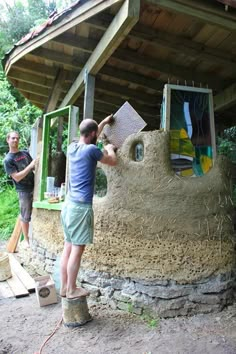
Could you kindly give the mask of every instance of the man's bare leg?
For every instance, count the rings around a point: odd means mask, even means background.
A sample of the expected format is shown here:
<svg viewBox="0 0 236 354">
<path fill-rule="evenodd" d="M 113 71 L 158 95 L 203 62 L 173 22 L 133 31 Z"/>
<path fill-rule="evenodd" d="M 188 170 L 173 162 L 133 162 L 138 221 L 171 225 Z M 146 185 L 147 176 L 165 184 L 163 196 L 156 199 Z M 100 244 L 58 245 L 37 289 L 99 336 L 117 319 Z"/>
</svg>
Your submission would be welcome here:
<svg viewBox="0 0 236 354">
<path fill-rule="evenodd" d="M 61 260 L 61 282 L 60 295 L 64 297 L 66 296 L 67 288 L 67 270 L 68 262 L 70 255 L 72 246 L 71 243 L 65 242 Z"/>
<path fill-rule="evenodd" d="M 76 285 L 76 281 L 81 261 L 82 256 L 85 248 L 85 245 L 72 245 L 71 251 L 68 262 L 67 269 L 67 292 L 66 294 L 67 298 L 75 298 L 81 296 L 85 296 L 89 295 L 89 292 L 82 288 L 77 288 Z"/>
<path fill-rule="evenodd" d="M 21 226 L 24 237 L 24 239 L 27 245 L 29 246 L 29 235 L 28 237 L 29 229 L 29 222 L 25 222 L 21 220 Z"/>
</svg>

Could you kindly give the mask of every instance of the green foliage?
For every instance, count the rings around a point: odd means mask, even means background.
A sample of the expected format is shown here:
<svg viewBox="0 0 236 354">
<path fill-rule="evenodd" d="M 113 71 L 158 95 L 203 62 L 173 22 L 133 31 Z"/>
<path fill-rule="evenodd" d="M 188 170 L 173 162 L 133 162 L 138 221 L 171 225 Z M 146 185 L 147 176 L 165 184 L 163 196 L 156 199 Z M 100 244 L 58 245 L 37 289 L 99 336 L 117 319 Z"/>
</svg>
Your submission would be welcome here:
<svg viewBox="0 0 236 354">
<path fill-rule="evenodd" d="M 15 188 L 11 187 L 7 187 L 5 190 L 0 192 L 1 203 L 0 214 L 0 240 L 5 240 L 9 239 L 13 231 L 16 219 L 19 213 L 18 198 Z"/>
<path fill-rule="evenodd" d="M 0 103 L 1 101 L 0 110 L 0 148 L 2 153 L 8 151 L 8 148 L 6 142 L 6 135 L 9 131 L 14 130 L 19 131 L 21 138 L 21 143 L 20 147 L 28 147 L 30 140 L 30 135 L 31 125 L 34 123 L 35 119 L 41 115 L 41 111 L 36 107 L 32 105 L 23 98 L 20 100 L 12 94 L 12 91 L 10 85 L 4 77 L 0 82 Z"/>
<path fill-rule="evenodd" d="M 233 162 L 231 163 L 236 164 L 236 126 L 230 128 L 225 130 L 223 135 L 222 137 L 218 137 L 217 142 L 218 150 L 218 154 L 226 156 Z M 233 185 L 232 190 L 232 200 L 234 205 L 236 206 L 236 185 Z"/>
<path fill-rule="evenodd" d="M 160 319 L 159 317 L 155 317 L 155 319 L 150 313 L 146 312 L 142 312 L 144 313 L 141 316 L 142 320 L 147 323 L 148 327 L 153 328 L 151 329 L 156 328 L 157 328 L 158 324 L 159 326 Z"/>
<path fill-rule="evenodd" d="M 236 149 L 236 126 L 234 126 L 224 131 L 223 136 L 217 138 L 218 153 L 221 155 L 224 155 L 228 157 L 232 160 L 234 160 L 235 157 L 234 156 Z"/>
<path fill-rule="evenodd" d="M 106 195 L 107 191 L 107 180 L 106 176 L 104 172 L 101 168 L 97 168 L 96 170 L 95 185 L 95 195 L 99 196 L 97 197 L 102 197 Z"/>
</svg>

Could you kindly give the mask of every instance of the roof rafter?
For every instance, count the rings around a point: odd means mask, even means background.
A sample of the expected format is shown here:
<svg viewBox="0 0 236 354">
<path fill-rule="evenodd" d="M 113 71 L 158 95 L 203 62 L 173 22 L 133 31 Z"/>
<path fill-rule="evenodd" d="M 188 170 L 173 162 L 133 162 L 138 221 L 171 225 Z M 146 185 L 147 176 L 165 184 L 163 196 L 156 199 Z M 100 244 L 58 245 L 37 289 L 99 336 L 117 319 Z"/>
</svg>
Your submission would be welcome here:
<svg viewBox="0 0 236 354">
<path fill-rule="evenodd" d="M 214 107 L 215 111 L 222 111 L 220 110 L 226 109 L 236 104 L 236 84 L 232 84 L 232 85 L 228 87 L 224 90 L 218 94 L 214 96 Z"/>
<path fill-rule="evenodd" d="M 141 24 L 137 24 L 128 35 L 129 38 L 133 38 L 135 40 L 139 40 L 150 43 L 153 45 L 173 50 L 173 51 L 180 52 L 195 58 L 200 57 L 206 60 L 213 60 L 218 63 L 229 66 L 232 66 L 232 68 L 236 69 L 236 65 L 235 56 L 233 53 L 225 53 L 218 49 L 209 47 L 201 43 L 195 42 L 191 39 L 185 38 L 182 36 L 178 36 L 162 31 L 151 28 Z M 97 28 L 104 31 L 106 29 L 112 18 L 109 14 L 102 14 L 98 17 L 89 18 L 86 22 L 95 28 Z M 72 46 L 77 43 L 73 40 L 69 42 Z M 91 41 L 89 45 L 87 42 L 87 47 L 94 45 Z"/>
<path fill-rule="evenodd" d="M 206 23 L 210 23 L 228 30 L 235 31 L 236 29 L 236 24 L 235 17 L 230 15 L 225 12 L 222 7 L 222 11 L 218 10 L 217 8 L 212 6 L 205 1 L 187 0 L 146 0 L 146 2 L 160 7 L 168 10 L 183 14 L 196 18 Z"/>
<path fill-rule="evenodd" d="M 59 69 L 52 88 L 51 93 L 49 97 L 46 109 L 46 112 L 50 112 L 54 110 L 55 110 L 61 94 L 63 90 L 63 84 L 66 76 L 66 72 L 62 69 Z"/>
<path fill-rule="evenodd" d="M 86 63 L 85 66 L 75 81 L 68 93 L 65 97 L 60 107 L 73 103 L 83 90 L 84 86 L 84 77 L 86 72 L 95 75 L 104 64 L 114 51 L 119 45 L 138 20 L 139 18 L 140 5 L 140 1 L 134 0 L 125 0 L 125 1 L 119 11 L 106 31 L 95 49 Z"/>
<path fill-rule="evenodd" d="M 163 73 L 171 77 L 172 76 L 182 79 L 186 80 L 193 81 L 200 83 L 205 84 L 212 88 L 217 89 L 221 86 L 222 82 L 212 74 L 196 71 L 194 68 L 190 69 L 181 65 L 172 64 L 160 59 L 152 58 L 148 56 L 137 55 L 138 53 L 132 50 L 128 49 L 117 49 L 115 53 L 111 56 L 114 58 L 124 62 L 132 62 L 132 64 Z M 80 90 L 84 89 L 83 88 L 83 79 L 84 71 L 87 66 L 84 59 L 69 56 L 69 55 L 44 48 L 40 48 L 33 52 L 32 55 L 36 55 L 48 60 L 50 60 L 55 63 L 67 65 L 67 67 L 76 70 L 83 68 L 83 72 L 80 73 L 76 80 L 77 80 L 80 75 Z M 159 80 L 159 86 L 157 81 L 155 89 L 160 89 L 161 85 Z M 75 81 L 73 90 L 75 90 L 75 86 L 79 84 Z M 82 51 L 82 44 L 79 44 L 79 47 Z M 104 75 L 106 70 L 110 70 L 105 68 L 104 71 Z M 68 96 L 72 95 L 72 91 L 70 95 L 68 92 Z M 95 53 L 95 49 L 92 55 Z M 65 102 L 67 100 L 65 97 Z M 102 73 L 102 69 L 100 73 Z"/>
</svg>

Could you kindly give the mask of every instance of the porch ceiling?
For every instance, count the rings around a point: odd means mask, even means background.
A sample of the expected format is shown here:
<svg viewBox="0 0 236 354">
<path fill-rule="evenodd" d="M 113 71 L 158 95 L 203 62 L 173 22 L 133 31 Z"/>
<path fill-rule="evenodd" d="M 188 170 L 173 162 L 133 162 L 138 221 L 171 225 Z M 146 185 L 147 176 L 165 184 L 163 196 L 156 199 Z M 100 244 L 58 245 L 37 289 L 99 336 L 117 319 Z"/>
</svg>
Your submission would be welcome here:
<svg viewBox="0 0 236 354">
<path fill-rule="evenodd" d="M 96 76 L 95 93 L 94 116 L 98 121 L 106 115 L 116 111 L 127 99 L 148 124 L 148 129 L 159 129 L 159 118 L 163 87 L 166 82 L 206 87 L 212 88 L 215 97 L 216 113 L 215 111 L 216 122 L 223 127 L 233 126 L 236 122 L 234 111 L 236 107 L 236 90 L 234 85 L 236 77 L 236 9 L 232 8 L 227 13 L 223 4 L 212 0 L 199 1 L 189 0 L 142 0 L 141 5 L 140 18 L 138 22 L 98 72 Z M 33 39 L 14 49 L 6 58 L 5 70 L 9 79 L 18 90 L 28 99 L 43 110 L 47 110 L 49 99 L 57 91 L 56 109 L 63 102 L 70 88 L 96 47 L 105 32 L 122 5 L 123 1 L 93 1 L 98 4 L 98 8 L 82 15 L 77 12 L 82 21 L 74 21 L 72 26 L 66 25 L 65 17 L 53 27 L 55 31 L 48 29 Z M 78 105 L 83 110 L 83 95 L 71 99 L 68 103 Z M 79 6 L 88 6 L 89 1 Z M 60 80 L 58 85 L 58 76 Z"/>
</svg>

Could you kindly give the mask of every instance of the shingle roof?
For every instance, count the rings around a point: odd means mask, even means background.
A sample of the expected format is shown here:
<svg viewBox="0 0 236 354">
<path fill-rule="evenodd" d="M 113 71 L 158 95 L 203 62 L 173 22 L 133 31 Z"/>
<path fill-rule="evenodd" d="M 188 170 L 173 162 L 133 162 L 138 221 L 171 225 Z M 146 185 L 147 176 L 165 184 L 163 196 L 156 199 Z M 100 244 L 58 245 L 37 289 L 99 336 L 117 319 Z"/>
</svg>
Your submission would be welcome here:
<svg viewBox="0 0 236 354">
<path fill-rule="evenodd" d="M 42 33 L 49 27 L 56 24 L 56 23 L 60 21 L 72 11 L 77 7 L 81 6 L 86 0 L 77 0 L 70 5 L 59 13 L 56 11 L 53 13 L 51 15 L 45 22 L 39 25 L 32 31 L 28 33 L 23 37 L 16 43 L 14 45 L 6 54 L 3 60 L 4 65 L 6 61 L 8 56 L 13 52 L 15 48 L 22 45 L 36 37 Z"/>
</svg>

